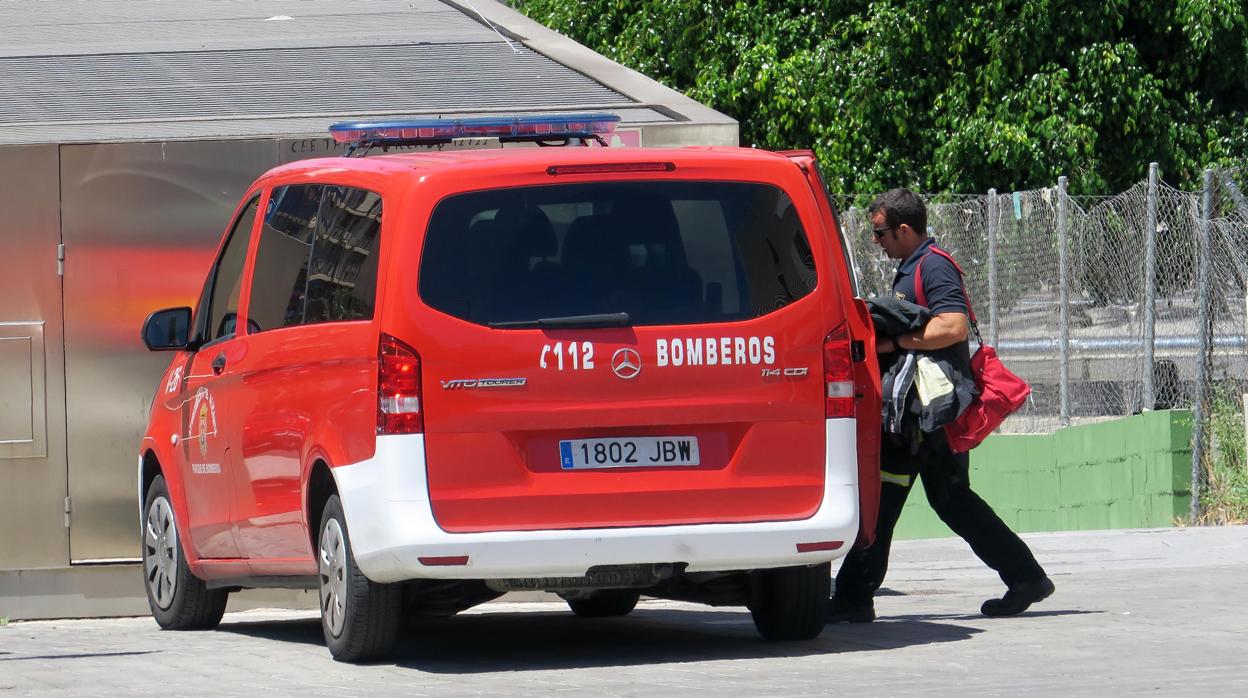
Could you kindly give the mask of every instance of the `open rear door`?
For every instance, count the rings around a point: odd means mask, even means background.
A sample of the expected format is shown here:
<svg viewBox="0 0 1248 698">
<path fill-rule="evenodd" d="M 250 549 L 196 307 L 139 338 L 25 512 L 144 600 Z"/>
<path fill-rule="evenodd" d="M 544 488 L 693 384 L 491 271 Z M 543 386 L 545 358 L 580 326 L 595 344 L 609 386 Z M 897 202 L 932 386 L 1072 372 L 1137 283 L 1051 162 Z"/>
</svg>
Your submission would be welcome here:
<svg viewBox="0 0 1248 698">
<path fill-rule="evenodd" d="M 852 257 L 852 248 L 842 229 L 828 190 L 819 170 L 814 153 L 810 151 L 791 151 L 786 153 L 804 172 L 823 213 L 828 234 L 836 237 L 836 244 L 828 248 L 841 250 L 839 264 L 843 266 L 853 286 L 852 308 L 846 308 L 853 342 L 854 373 L 856 388 L 857 449 L 859 465 L 860 526 L 859 541 L 866 544 L 873 542 L 879 504 L 880 487 L 881 395 L 879 366 L 875 351 L 875 332 L 869 311 L 861 295 Z"/>
</svg>

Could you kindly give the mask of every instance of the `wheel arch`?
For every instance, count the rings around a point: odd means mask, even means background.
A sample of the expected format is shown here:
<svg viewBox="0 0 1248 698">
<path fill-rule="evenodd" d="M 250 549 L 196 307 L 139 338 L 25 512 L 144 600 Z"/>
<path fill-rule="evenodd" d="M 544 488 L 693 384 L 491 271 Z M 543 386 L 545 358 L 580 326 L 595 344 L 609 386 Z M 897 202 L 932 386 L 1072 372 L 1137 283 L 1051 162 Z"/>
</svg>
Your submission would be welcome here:
<svg viewBox="0 0 1248 698">
<path fill-rule="evenodd" d="M 160 445 L 149 437 L 144 440 L 137 476 L 139 528 L 140 536 L 144 525 L 146 499 L 148 491 L 158 476 L 163 476 L 175 517 L 182 528 L 179 533 L 179 544 L 193 573 L 197 575 L 201 573 L 199 557 L 192 543 L 189 533 L 189 514 L 186 504 L 184 485 L 173 455 L 169 453 L 161 453 Z"/>
<path fill-rule="evenodd" d="M 141 452 L 137 477 L 138 500 L 136 505 L 141 523 L 145 515 L 144 509 L 149 489 L 158 476 L 163 476 L 168 489 L 175 514 L 181 520 L 185 521 L 185 512 L 179 505 L 183 492 L 176 469 L 170 466 L 171 461 L 167 458 L 168 454 L 161 454 L 158 447 L 152 443 L 153 439 L 145 439 Z M 165 467 L 171 468 L 168 472 Z"/>
<path fill-rule="evenodd" d="M 144 450 L 141 460 L 139 482 L 139 493 L 140 497 L 139 506 L 141 511 L 147 493 L 157 476 L 163 475 L 163 469 L 161 465 L 159 457 L 151 448 Z"/>
<path fill-rule="evenodd" d="M 317 539 L 324 509 L 326 503 L 332 495 L 337 493 L 337 487 L 329 466 L 325 459 L 317 458 L 310 469 L 307 481 L 305 503 L 305 518 L 307 522 L 307 534 L 314 557 L 317 549 Z"/>
</svg>

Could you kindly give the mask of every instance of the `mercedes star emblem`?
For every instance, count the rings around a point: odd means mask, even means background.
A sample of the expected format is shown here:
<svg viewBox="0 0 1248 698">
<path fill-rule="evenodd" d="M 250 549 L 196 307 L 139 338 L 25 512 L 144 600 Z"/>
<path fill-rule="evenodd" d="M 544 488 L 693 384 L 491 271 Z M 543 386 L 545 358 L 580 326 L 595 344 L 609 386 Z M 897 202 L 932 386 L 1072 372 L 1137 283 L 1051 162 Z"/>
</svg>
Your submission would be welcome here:
<svg viewBox="0 0 1248 698">
<path fill-rule="evenodd" d="M 641 372 L 641 361 L 639 355 L 635 350 L 628 348 L 621 348 L 614 352 L 611 362 L 612 369 L 619 378 L 628 380 L 634 378 Z"/>
</svg>

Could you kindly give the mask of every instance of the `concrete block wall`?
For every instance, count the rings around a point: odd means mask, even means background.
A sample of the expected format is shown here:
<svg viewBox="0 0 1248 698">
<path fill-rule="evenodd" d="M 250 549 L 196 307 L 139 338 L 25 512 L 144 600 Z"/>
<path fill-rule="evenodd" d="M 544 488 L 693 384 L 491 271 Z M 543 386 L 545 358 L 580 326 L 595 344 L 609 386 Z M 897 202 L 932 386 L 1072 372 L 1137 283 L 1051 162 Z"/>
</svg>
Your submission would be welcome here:
<svg viewBox="0 0 1248 698">
<path fill-rule="evenodd" d="M 1187 515 L 1190 503 L 1191 413 L 1185 410 L 1151 412 L 1106 422 L 1069 427 L 1044 435 L 994 435 L 971 453 L 971 485 L 1016 532 L 1029 532 L 1171 526 Z M 954 535 L 931 511 L 920 481 L 910 494 L 897 529 L 897 538 L 934 538 Z"/>
</svg>

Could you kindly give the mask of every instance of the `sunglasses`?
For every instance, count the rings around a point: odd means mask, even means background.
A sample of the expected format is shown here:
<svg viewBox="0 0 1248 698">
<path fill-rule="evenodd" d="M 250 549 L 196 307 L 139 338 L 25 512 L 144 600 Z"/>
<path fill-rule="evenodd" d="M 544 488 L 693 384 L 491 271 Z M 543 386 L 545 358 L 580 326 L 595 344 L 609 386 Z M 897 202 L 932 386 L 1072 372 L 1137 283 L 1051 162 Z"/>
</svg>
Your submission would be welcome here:
<svg viewBox="0 0 1248 698">
<path fill-rule="evenodd" d="M 881 238 L 889 232 L 893 230 L 897 229 L 898 226 L 889 226 L 891 227 L 876 228 L 872 228 L 872 232 L 875 238 Z"/>
</svg>

